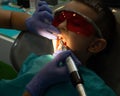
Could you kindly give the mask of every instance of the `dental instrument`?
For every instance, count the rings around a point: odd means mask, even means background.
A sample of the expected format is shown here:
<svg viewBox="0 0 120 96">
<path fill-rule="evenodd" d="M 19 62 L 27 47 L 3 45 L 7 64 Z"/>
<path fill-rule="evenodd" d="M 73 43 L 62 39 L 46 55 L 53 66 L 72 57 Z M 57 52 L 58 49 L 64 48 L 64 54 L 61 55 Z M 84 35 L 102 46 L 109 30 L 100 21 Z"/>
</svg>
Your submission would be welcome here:
<svg viewBox="0 0 120 96">
<path fill-rule="evenodd" d="M 84 85 L 83 87 L 83 82 L 82 78 L 78 72 L 77 68 L 74 61 L 73 60 L 71 56 L 67 57 L 66 61 L 70 75 L 71 81 L 74 87 L 76 87 L 79 94 L 79 96 L 87 96 L 85 92 Z M 67 49 L 63 41 L 61 39 L 60 42 L 62 46 L 62 50 L 67 50 Z"/>
</svg>

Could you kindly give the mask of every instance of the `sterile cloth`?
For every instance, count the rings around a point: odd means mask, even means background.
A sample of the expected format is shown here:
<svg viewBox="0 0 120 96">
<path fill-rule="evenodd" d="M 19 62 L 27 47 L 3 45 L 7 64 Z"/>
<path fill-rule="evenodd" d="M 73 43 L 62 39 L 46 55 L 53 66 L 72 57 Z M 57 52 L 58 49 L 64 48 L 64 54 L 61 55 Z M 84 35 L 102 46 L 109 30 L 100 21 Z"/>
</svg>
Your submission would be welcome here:
<svg viewBox="0 0 120 96">
<path fill-rule="evenodd" d="M 41 70 L 45 64 L 53 59 L 53 56 L 49 55 L 38 56 L 34 54 L 33 54 L 29 56 L 24 63 L 16 79 L 10 80 L 3 80 L 5 79 L 0 80 L 0 96 L 22 96 L 23 91 L 24 92 L 26 84 L 30 81 L 35 74 Z M 85 67 L 81 66 L 79 69 L 80 72 L 82 76 L 84 81 L 84 85 L 87 95 L 88 96 L 117 96 L 113 91 L 113 90 L 108 87 L 101 78 L 98 77 L 94 72 L 90 70 Z M 78 96 L 77 90 L 75 89 L 71 83 L 72 82 L 67 82 L 69 83 L 61 83 L 53 86 L 49 88 L 50 89 L 46 92 L 45 96 Z"/>
</svg>

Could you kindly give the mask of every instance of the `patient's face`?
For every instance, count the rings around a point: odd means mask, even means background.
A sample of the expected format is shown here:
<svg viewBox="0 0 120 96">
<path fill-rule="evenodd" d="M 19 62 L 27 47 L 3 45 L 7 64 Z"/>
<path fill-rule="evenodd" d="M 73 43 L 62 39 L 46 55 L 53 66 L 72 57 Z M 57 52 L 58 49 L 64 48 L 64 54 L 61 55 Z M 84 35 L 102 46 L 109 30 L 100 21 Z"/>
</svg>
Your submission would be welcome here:
<svg viewBox="0 0 120 96">
<path fill-rule="evenodd" d="M 69 28 L 67 26 L 68 23 L 67 20 L 65 20 L 58 25 L 58 29 L 61 31 L 61 35 L 59 35 L 63 38 L 62 39 L 66 44 L 68 48 L 70 48 L 79 58 L 79 55 L 85 57 L 87 55 L 88 51 L 89 50 L 87 50 L 91 42 L 94 40 L 95 36 L 94 33 L 96 32 L 90 32 L 89 36 L 86 32 L 88 31 L 88 29 L 78 28 L 83 31 L 79 33 L 69 30 Z M 96 19 L 97 14 L 91 9 L 85 5 L 77 2 L 76 1 L 72 1 L 66 5 L 65 8 L 74 10 L 80 12 L 94 20 L 95 19 Z M 81 23 L 80 21 L 79 23 Z M 74 31 L 74 28 L 73 29 Z"/>
</svg>

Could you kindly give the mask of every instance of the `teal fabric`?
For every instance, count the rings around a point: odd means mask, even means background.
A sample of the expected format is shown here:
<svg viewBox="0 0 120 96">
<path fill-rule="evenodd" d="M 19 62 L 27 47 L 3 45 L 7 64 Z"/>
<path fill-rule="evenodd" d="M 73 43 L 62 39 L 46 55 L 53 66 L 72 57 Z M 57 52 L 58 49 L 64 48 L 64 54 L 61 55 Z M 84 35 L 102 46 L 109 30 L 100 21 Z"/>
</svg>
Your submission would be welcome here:
<svg viewBox="0 0 120 96">
<path fill-rule="evenodd" d="M 6 10 L 10 10 L 20 12 L 24 12 L 22 9 L 13 7 L 6 5 L 2 5 L 2 7 L 1 5 L 2 9 Z"/>
<path fill-rule="evenodd" d="M 19 30 L 8 29 L 0 28 L 0 34 L 2 34 L 6 36 L 11 37 L 17 36 L 20 32 Z"/>
<path fill-rule="evenodd" d="M 16 79 L 10 80 L 6 80 L 2 79 L 0 82 L 0 96 L 22 96 L 23 91 L 24 93 L 25 87 L 26 85 L 39 70 L 41 70 L 45 64 L 53 59 L 54 58 L 50 55 L 36 56 L 38 55 L 33 54 L 32 55 L 28 57 L 28 58 L 24 63 L 19 74 L 18 75 Z M 103 80 L 98 77 L 95 73 L 88 69 L 82 66 L 79 69 L 80 72 L 82 76 L 84 81 L 84 85 L 87 95 L 88 96 L 117 96 L 104 82 Z M 53 86 L 49 88 L 50 89 L 46 92 L 45 96 L 79 96 L 76 89 L 72 86 L 71 82 L 66 82 L 68 83 L 61 83 Z"/>
</svg>

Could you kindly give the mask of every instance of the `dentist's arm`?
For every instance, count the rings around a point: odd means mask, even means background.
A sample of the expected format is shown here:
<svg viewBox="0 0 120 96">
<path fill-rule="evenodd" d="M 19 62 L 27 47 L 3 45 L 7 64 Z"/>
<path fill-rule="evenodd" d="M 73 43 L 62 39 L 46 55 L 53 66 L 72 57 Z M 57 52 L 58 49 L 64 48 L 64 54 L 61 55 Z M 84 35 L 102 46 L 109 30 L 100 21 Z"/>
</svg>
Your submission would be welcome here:
<svg viewBox="0 0 120 96">
<path fill-rule="evenodd" d="M 5 10 L 0 9 L 0 28 L 7 28 L 11 29 L 26 30 L 27 28 L 25 22 L 27 21 L 25 20 L 31 16 L 26 13 L 18 12 L 13 11 Z"/>
<path fill-rule="evenodd" d="M 23 95 L 24 96 L 33 96 L 27 91 L 25 91 Z"/>
</svg>

